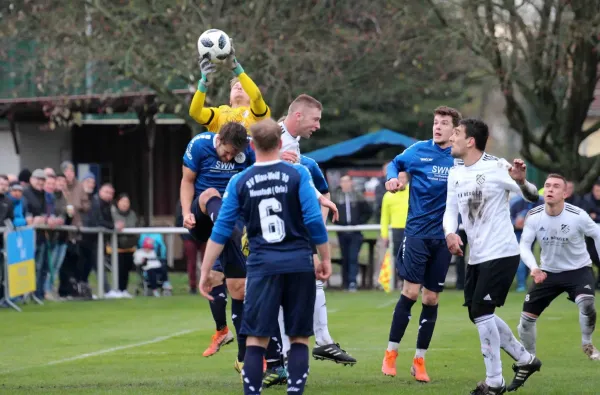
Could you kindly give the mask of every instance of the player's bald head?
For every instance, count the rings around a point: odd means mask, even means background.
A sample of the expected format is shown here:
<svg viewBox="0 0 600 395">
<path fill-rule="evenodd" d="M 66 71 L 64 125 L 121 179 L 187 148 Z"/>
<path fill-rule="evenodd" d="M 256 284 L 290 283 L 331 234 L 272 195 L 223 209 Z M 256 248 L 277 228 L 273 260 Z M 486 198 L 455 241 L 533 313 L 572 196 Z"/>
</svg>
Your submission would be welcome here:
<svg viewBox="0 0 600 395">
<path fill-rule="evenodd" d="M 281 127 L 273 120 L 269 118 L 256 123 L 251 126 L 250 129 L 254 146 L 257 151 L 265 152 L 278 151 L 280 147 Z"/>
<path fill-rule="evenodd" d="M 291 114 L 295 112 L 303 112 L 304 109 L 313 108 L 317 109 L 321 111 L 323 109 L 322 105 L 318 100 L 311 96 L 306 94 L 301 94 L 291 103 L 288 110 L 288 114 Z"/>
</svg>

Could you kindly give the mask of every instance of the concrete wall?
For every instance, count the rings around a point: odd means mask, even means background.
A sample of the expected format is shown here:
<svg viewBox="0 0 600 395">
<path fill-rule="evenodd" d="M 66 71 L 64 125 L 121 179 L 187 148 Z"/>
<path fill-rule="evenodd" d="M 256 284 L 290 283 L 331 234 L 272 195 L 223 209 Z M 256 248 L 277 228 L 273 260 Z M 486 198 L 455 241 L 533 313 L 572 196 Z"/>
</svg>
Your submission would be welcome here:
<svg viewBox="0 0 600 395">
<path fill-rule="evenodd" d="M 27 168 L 32 171 L 37 168 L 51 167 L 58 171 L 61 161 L 71 159 L 71 129 L 62 128 L 53 130 L 40 130 L 42 124 L 25 123 L 17 125 L 18 134 L 20 142 L 21 157 L 20 162 L 21 168 Z"/>
<path fill-rule="evenodd" d="M 8 128 L 0 128 L 0 174 L 13 174 L 18 175 L 20 168 L 20 157 L 16 153 L 14 145 L 12 136 Z"/>
</svg>

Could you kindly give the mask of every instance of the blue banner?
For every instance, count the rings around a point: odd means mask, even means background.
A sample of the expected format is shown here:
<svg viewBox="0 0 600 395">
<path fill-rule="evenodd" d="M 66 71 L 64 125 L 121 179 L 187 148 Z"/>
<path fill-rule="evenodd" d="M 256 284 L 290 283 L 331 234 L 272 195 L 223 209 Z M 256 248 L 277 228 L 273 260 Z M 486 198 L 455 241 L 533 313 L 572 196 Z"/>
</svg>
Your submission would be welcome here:
<svg viewBox="0 0 600 395">
<path fill-rule="evenodd" d="M 7 264 L 11 265 L 35 259 L 35 233 L 34 229 L 25 229 L 13 232 L 9 232 L 6 237 Z"/>
</svg>

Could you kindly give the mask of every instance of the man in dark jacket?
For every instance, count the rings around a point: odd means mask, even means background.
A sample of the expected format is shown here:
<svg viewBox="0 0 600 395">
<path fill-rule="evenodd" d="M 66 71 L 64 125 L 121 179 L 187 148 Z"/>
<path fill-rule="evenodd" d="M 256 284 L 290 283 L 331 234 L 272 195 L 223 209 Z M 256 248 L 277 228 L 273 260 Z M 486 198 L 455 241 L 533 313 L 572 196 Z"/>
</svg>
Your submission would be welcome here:
<svg viewBox="0 0 600 395">
<path fill-rule="evenodd" d="M 83 218 L 83 227 L 102 227 L 108 229 L 114 229 L 114 224 L 111 211 L 111 206 L 114 196 L 114 188 L 111 184 L 107 183 L 101 186 L 97 195 L 93 196 L 90 209 Z M 97 234 L 88 234 L 83 234 L 80 252 L 81 274 L 80 281 L 87 284 L 90 272 L 97 269 Z M 105 276 L 105 292 L 109 291 L 107 276 Z"/>
<path fill-rule="evenodd" d="M 361 193 L 354 189 L 351 177 L 347 175 L 340 178 L 340 183 L 341 189 L 336 192 L 332 200 L 337 204 L 339 211 L 339 225 L 355 225 L 366 224 L 370 218 L 373 211 L 371 207 L 365 200 Z M 342 258 L 342 273 L 343 287 L 352 292 L 357 291 L 358 257 L 363 239 L 363 234 L 359 231 L 353 231 L 349 232 L 338 232 L 338 237 Z"/>
<path fill-rule="evenodd" d="M 581 208 L 588 212 L 591 218 L 600 226 L 600 177 L 592 187 L 592 191 L 584 196 L 581 200 Z M 600 271 L 600 260 L 599 253 L 596 249 L 592 238 L 586 238 L 586 245 L 592 261 Z M 600 290 L 600 274 L 598 277 L 596 288 Z"/>
<path fill-rule="evenodd" d="M 0 228 L 5 226 L 4 222 L 7 220 L 13 221 L 14 217 L 14 213 L 13 206 L 11 201 L 7 196 L 9 185 L 8 177 L 4 175 L 0 175 Z M 4 262 L 4 256 L 3 252 L 4 244 L 4 235 L 0 232 L 0 299 L 4 296 L 3 282 L 4 268 L 3 266 Z"/>
<path fill-rule="evenodd" d="M 30 184 L 24 187 L 23 196 L 27 204 L 26 210 L 28 214 L 33 217 L 33 225 L 42 225 L 46 224 L 47 212 L 46 198 L 44 188 L 46 176 L 42 169 L 35 169 L 31 175 Z M 48 271 L 49 266 L 48 257 L 48 252 L 46 246 L 46 242 L 45 231 L 38 230 L 36 233 L 36 290 L 35 294 L 40 300 L 44 300 L 44 284 Z"/>
</svg>

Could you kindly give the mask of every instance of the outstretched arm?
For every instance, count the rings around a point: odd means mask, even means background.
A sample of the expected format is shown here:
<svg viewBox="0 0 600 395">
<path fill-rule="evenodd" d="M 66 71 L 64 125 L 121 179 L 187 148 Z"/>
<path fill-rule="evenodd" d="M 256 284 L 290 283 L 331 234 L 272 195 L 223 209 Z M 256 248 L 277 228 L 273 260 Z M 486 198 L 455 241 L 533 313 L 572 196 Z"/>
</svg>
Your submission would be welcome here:
<svg viewBox="0 0 600 395">
<path fill-rule="evenodd" d="M 197 122 L 205 126 L 211 123 L 213 119 L 218 118 L 218 108 L 212 107 L 205 108 L 204 106 L 206 98 L 206 94 L 208 87 L 211 83 L 209 79 L 211 74 L 216 71 L 216 66 L 207 59 L 200 59 L 200 65 L 202 76 L 198 84 L 198 88 L 192 100 L 189 111 L 189 115 Z"/>
</svg>

